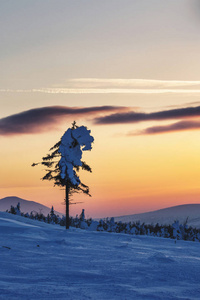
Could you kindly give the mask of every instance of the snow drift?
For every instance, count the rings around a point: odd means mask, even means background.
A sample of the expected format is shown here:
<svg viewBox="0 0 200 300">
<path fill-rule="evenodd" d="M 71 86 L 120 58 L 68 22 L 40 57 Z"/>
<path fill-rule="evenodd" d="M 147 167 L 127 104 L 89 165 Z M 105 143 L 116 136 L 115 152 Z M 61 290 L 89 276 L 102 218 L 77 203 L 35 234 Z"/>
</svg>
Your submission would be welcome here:
<svg viewBox="0 0 200 300">
<path fill-rule="evenodd" d="M 102 232 L 93 232 L 72 228 L 66 231 L 63 227 L 43 223 L 18 216 L 0 212 L 0 253 L 1 257 L 0 278 L 1 299 L 17 300 L 34 299 L 89 300 L 93 299 L 116 300 L 128 299 L 147 300 L 157 300 L 200 299 L 199 279 L 200 275 L 200 260 L 199 243 L 180 241 L 151 237 L 139 236 Z"/>
</svg>

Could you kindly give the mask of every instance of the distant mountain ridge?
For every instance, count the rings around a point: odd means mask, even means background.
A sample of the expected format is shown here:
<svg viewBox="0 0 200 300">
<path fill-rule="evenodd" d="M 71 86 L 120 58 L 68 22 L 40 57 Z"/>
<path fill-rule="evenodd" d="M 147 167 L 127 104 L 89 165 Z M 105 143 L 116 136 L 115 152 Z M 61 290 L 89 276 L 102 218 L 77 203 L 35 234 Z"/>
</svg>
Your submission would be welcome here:
<svg viewBox="0 0 200 300">
<path fill-rule="evenodd" d="M 180 205 L 166 208 L 144 213 L 139 214 L 135 214 L 115 217 L 115 221 L 120 221 L 128 223 L 129 222 L 135 222 L 139 221 L 142 223 L 150 224 L 154 224 L 159 223 L 160 225 L 164 224 L 169 225 L 167 224 L 172 224 L 175 220 L 179 220 L 180 223 L 184 223 L 188 218 L 188 225 L 194 227 L 200 228 L 200 204 L 183 204 L 185 205 Z M 30 213 L 31 211 L 35 212 L 42 213 L 46 216 L 50 211 L 51 208 L 34 201 L 25 200 L 15 196 L 11 196 L 0 199 L 0 211 L 5 211 L 10 209 L 11 205 L 16 206 L 20 201 L 21 211 L 25 213 L 27 212 Z M 62 217 L 62 213 L 55 211 L 55 215 L 56 214 Z"/>
<path fill-rule="evenodd" d="M 34 201 L 25 200 L 15 196 L 10 196 L 8 197 L 7 197 L 0 199 L 0 211 L 5 211 L 10 209 L 11 205 L 16 206 L 20 201 L 20 203 L 21 212 L 28 213 L 26 212 L 30 213 L 31 211 L 40 213 L 40 212 L 46 216 L 50 213 L 50 208 L 46 206 L 41 204 Z M 55 215 L 56 214 L 62 217 L 63 214 L 59 212 L 55 211 Z"/>
<path fill-rule="evenodd" d="M 179 220 L 180 223 L 184 223 L 187 219 L 188 220 L 187 224 L 190 226 L 200 228 L 200 204 L 185 204 L 183 205 L 175 206 L 158 210 L 155 211 L 138 214 L 128 215 L 115 217 L 115 221 L 130 222 L 134 222 L 139 221 L 142 223 L 150 224 L 154 224 L 159 223 L 160 225 L 163 224 L 167 224 L 165 225 L 172 224 L 175 220 Z"/>
</svg>

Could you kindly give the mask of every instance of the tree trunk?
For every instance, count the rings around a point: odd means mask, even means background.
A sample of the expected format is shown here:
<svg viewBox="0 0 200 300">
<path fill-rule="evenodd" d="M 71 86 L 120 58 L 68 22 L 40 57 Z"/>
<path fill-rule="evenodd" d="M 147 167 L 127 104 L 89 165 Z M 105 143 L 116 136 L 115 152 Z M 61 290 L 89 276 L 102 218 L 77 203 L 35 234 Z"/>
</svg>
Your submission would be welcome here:
<svg viewBox="0 0 200 300">
<path fill-rule="evenodd" d="M 70 222 L 69 217 L 69 188 L 67 183 L 66 185 L 66 229 L 69 229 L 69 222 L 70 224 L 69 220 Z"/>
</svg>

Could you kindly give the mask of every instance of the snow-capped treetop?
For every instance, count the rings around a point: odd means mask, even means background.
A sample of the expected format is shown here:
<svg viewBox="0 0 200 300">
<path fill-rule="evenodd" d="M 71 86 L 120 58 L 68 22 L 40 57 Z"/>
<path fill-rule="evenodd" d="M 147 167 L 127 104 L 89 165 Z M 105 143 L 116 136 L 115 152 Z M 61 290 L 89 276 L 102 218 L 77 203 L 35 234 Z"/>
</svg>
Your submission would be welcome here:
<svg viewBox="0 0 200 300">
<path fill-rule="evenodd" d="M 61 142 L 59 149 L 59 153 L 61 153 L 61 158 L 59 164 L 61 172 L 61 178 L 64 179 L 69 179 L 73 185 L 78 185 L 80 184 L 80 180 L 73 168 L 75 166 L 82 166 L 81 157 L 82 159 L 82 151 L 90 150 L 92 149 L 92 145 L 91 145 L 94 140 L 94 139 L 90 134 L 91 131 L 89 130 L 84 126 L 81 126 L 74 129 L 75 128 L 70 128 L 66 131 L 62 137 Z"/>
<path fill-rule="evenodd" d="M 82 149 L 82 151 L 91 150 L 92 148 L 92 143 L 94 140 L 94 139 L 90 134 L 91 131 L 89 130 L 84 126 L 81 126 L 73 130 L 72 131 L 72 135 L 78 142 L 80 146 L 85 146 Z"/>
</svg>

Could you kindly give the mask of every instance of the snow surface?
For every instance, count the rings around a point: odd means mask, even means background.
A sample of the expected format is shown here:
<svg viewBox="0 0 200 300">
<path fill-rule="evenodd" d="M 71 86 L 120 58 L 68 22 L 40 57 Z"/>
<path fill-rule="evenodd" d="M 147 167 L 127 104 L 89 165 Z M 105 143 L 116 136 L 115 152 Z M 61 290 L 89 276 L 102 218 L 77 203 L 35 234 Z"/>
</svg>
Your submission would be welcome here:
<svg viewBox="0 0 200 300">
<path fill-rule="evenodd" d="M 70 129 L 70 128 L 66 131 L 62 137 L 61 142 L 61 144 L 59 148 L 59 152 L 60 152 L 62 157 L 61 158 L 59 164 L 61 172 L 61 179 L 65 179 L 67 174 L 67 178 L 70 179 L 71 183 L 75 185 L 79 185 L 80 184 L 80 180 L 73 168 L 75 166 L 82 166 L 81 157 L 82 159 L 82 151 L 91 150 L 92 148 L 91 144 L 94 140 L 94 139 L 90 134 L 91 131 L 86 128 L 85 126 L 81 126 L 74 129 Z"/>
<path fill-rule="evenodd" d="M 47 224 L 18 216 L 0 212 L 0 299 L 16 299 L 20 300 L 31 299 L 57 299 L 80 300 L 91 299 L 100 300 L 109 299 L 117 300 L 134 299 L 153 300 L 200 299 L 200 244 L 196 242 L 176 241 L 169 239 L 102 232 L 94 232 L 71 228 L 66 231 L 63 227 Z"/>
</svg>

